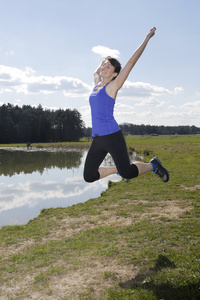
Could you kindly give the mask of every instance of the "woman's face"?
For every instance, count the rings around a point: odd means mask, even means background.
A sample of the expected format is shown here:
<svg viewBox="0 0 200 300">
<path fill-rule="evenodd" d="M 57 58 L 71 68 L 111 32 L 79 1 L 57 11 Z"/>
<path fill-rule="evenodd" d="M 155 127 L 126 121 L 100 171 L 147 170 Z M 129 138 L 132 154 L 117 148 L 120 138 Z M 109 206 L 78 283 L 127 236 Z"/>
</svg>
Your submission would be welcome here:
<svg viewBox="0 0 200 300">
<path fill-rule="evenodd" d="M 111 80 L 115 77 L 118 75 L 116 74 L 118 73 L 114 72 L 114 67 L 110 62 L 109 60 L 105 60 L 103 64 L 100 69 L 100 75 L 103 79 L 104 78 Z"/>
</svg>

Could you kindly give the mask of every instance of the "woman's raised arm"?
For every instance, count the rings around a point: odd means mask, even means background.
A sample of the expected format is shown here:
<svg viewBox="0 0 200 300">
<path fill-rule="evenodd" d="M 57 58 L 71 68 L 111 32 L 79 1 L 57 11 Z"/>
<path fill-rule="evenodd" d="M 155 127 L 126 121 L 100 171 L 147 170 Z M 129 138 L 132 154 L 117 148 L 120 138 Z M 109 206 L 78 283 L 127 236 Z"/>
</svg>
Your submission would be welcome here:
<svg viewBox="0 0 200 300">
<path fill-rule="evenodd" d="M 112 84 L 116 92 L 122 87 L 132 69 L 142 54 L 148 43 L 150 39 L 155 33 L 156 28 L 154 26 L 149 32 L 146 37 L 142 43 L 138 48 L 133 54 L 124 67 L 116 78 L 117 79 L 113 80 Z"/>
</svg>

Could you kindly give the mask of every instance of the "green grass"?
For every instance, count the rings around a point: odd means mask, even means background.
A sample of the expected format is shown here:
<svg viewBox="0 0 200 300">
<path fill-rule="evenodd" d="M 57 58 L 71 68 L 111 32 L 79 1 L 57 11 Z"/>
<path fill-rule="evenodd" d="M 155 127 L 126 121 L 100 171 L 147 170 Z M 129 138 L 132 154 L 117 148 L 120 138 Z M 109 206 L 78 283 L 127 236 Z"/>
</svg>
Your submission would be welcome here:
<svg viewBox="0 0 200 300">
<path fill-rule="evenodd" d="M 83 288 L 78 285 L 71 295 L 54 296 L 57 300 L 73 299 L 126 300 L 130 299 L 145 300 L 196 300 L 200 299 L 200 168 L 200 136 L 179 136 L 151 137 L 127 137 L 128 147 L 133 148 L 142 156 L 146 153 L 143 160 L 148 161 L 156 154 L 170 171 L 170 180 L 166 185 L 151 173 L 132 180 L 127 184 L 123 180 L 117 183 L 109 182 L 109 188 L 99 197 L 67 208 L 43 209 L 38 217 L 23 226 L 3 226 L 0 231 L 0 246 L 3 251 L 0 257 L 0 283 L 4 288 L 4 292 L 0 292 L 0 300 L 5 295 L 6 287 L 8 287 L 7 295 L 9 296 L 9 286 L 17 283 L 28 275 L 32 278 L 28 286 L 24 286 L 12 299 L 28 299 L 28 295 L 37 290 L 42 295 L 41 299 L 47 299 L 55 293 L 53 284 L 76 273 L 85 276 L 89 270 L 95 277 L 93 284 Z M 103 270 L 96 269 L 96 273 L 91 272 L 100 264 Z"/>
<path fill-rule="evenodd" d="M 56 148 L 71 148 L 69 149 L 75 148 L 77 149 L 88 148 L 91 142 L 92 141 L 87 139 L 87 138 L 83 138 L 78 142 L 65 142 L 47 143 L 31 143 L 31 147 L 34 148 L 51 148 L 49 147 Z M 6 148 L 10 147 L 15 148 L 19 147 L 24 148 L 28 147 L 26 143 L 16 143 L 14 144 L 0 144 L 0 147 Z"/>
</svg>

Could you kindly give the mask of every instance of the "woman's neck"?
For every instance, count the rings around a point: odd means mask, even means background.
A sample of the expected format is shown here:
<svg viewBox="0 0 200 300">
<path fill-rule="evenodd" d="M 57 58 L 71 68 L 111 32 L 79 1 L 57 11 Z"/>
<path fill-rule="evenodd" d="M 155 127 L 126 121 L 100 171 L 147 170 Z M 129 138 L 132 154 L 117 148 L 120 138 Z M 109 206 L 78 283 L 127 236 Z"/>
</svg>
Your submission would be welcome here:
<svg viewBox="0 0 200 300">
<path fill-rule="evenodd" d="M 100 87 L 101 85 L 102 87 L 110 82 L 110 80 L 103 79 L 100 83 Z"/>
</svg>

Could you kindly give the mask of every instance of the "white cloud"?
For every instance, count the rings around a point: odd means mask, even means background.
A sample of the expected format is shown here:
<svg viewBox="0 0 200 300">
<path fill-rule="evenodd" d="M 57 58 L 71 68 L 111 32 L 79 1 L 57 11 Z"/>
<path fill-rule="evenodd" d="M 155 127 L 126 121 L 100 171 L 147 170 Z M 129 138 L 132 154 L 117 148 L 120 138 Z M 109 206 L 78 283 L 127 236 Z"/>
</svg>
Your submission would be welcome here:
<svg viewBox="0 0 200 300">
<path fill-rule="evenodd" d="M 188 108 L 193 109 L 194 108 L 196 112 L 197 109 L 200 113 L 200 101 L 196 101 L 194 102 L 188 102 L 184 103 L 181 107 L 186 109 L 190 109 Z"/>
<path fill-rule="evenodd" d="M 172 110 L 176 109 L 176 106 L 174 105 L 170 105 L 169 104 L 168 109 L 172 109 Z"/>
<path fill-rule="evenodd" d="M 167 108 L 165 111 L 161 111 L 160 114 L 155 115 L 156 121 L 156 122 L 161 124 L 161 120 L 163 125 L 193 125 L 200 126 L 200 103 L 198 100 L 197 102 L 191 103 L 185 103 L 184 105 L 178 106 L 169 106 L 169 111 Z"/>
<path fill-rule="evenodd" d="M 180 94 L 184 93 L 184 89 L 181 87 L 178 87 L 174 88 L 174 93 L 176 94 Z"/>
<path fill-rule="evenodd" d="M 138 101 L 138 103 L 136 103 L 136 106 L 145 106 L 143 107 L 149 106 L 160 107 L 164 105 L 165 103 L 166 102 L 162 101 L 156 99 L 152 97 L 149 97 L 149 98 Z"/>
<path fill-rule="evenodd" d="M 115 49 L 111 49 L 105 46 L 103 46 L 97 45 L 99 46 L 94 46 L 92 49 L 93 52 L 100 55 L 100 56 L 106 58 L 104 57 L 110 56 L 114 58 L 119 58 L 120 54 L 120 52 L 119 51 Z"/>
<path fill-rule="evenodd" d="M 129 105 L 125 103 L 120 102 L 116 102 L 116 106 L 115 106 L 117 110 L 123 110 L 127 111 L 133 108 L 133 105 Z"/>
<path fill-rule="evenodd" d="M 91 127 L 91 113 L 89 103 L 88 105 L 82 106 L 80 107 L 80 111 L 83 119 L 87 128 L 87 126 L 90 127 Z"/>
<path fill-rule="evenodd" d="M 172 94 L 173 92 L 166 88 L 154 85 L 149 84 L 151 83 L 137 82 L 132 82 L 127 80 L 123 86 L 123 87 L 119 93 L 120 98 L 122 98 L 126 100 L 136 100 L 139 98 L 137 97 L 144 98 L 150 98 L 150 96 L 152 100 L 152 97 L 165 95 Z"/>
<path fill-rule="evenodd" d="M 76 98 L 80 97 L 83 98 L 88 97 L 92 87 L 86 83 L 77 78 L 70 77 L 64 76 L 49 76 L 37 75 L 36 71 L 29 67 L 26 67 L 25 70 L 17 68 L 0 65 L 0 93 L 11 92 L 17 93 L 21 93 L 26 95 L 37 94 L 52 94 L 58 92 L 62 92 L 64 96 L 71 98 Z M 149 83 L 139 82 L 132 82 L 127 80 L 122 88 L 119 92 L 118 96 L 118 100 L 122 99 L 125 100 L 133 100 L 139 102 L 138 105 L 155 105 L 159 106 L 163 105 L 163 102 L 158 100 L 157 98 L 164 95 L 177 94 L 183 93 L 183 87 L 177 87 L 172 91 L 163 87 L 153 85 Z"/>
<path fill-rule="evenodd" d="M 197 96 L 196 101 L 186 101 L 183 87 L 179 86 L 171 89 L 145 82 L 134 82 L 127 80 L 118 94 L 115 109 L 115 117 L 119 124 L 126 122 L 138 124 L 169 125 L 182 125 L 182 124 L 199 126 L 200 114 L 200 101 L 198 93 L 193 93 Z M 89 95 L 92 89 L 90 85 L 77 78 L 62 76 L 50 76 L 38 75 L 36 71 L 29 67 L 22 69 L 0 65 L 0 94 L 7 93 L 13 93 L 14 101 L 17 105 L 24 104 L 24 99 L 30 101 L 32 95 L 37 95 L 37 101 L 42 102 L 44 106 L 49 109 L 62 107 L 66 105 L 72 109 L 77 108 L 81 114 L 86 126 L 91 126 L 91 115 L 88 100 Z M 9 104 L 10 102 L 9 95 L 5 94 L 4 102 L 7 96 Z M 63 97 L 67 97 L 67 103 L 63 101 Z M 83 103 L 83 99 L 87 99 L 87 103 Z M 57 99 L 56 104 L 54 99 L 56 94 Z M 73 101 L 74 97 L 78 100 Z M 45 96 L 43 101 L 43 94 Z"/>
<path fill-rule="evenodd" d="M 70 77 L 62 76 L 37 76 L 36 72 L 28 66 L 25 70 L 22 70 L 17 68 L 0 65 L 0 93 L 9 92 L 21 93 L 28 94 L 51 94 L 59 91 L 63 92 L 64 96 L 79 97 L 84 97 L 89 94 L 91 90 L 91 86 L 90 86 L 79 79 Z"/>
<path fill-rule="evenodd" d="M 127 81 L 122 89 L 119 93 L 119 96 L 117 100 L 115 114 L 117 120 L 119 124 L 126 122 L 134 124 L 168 125 L 194 125 L 199 126 L 200 122 L 200 101 L 186 102 L 184 100 L 184 89 L 181 87 L 176 87 L 170 90 L 162 87 L 142 82 L 133 82 Z"/>
</svg>

